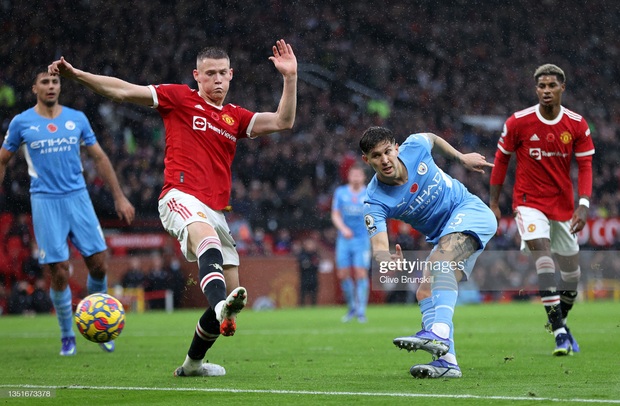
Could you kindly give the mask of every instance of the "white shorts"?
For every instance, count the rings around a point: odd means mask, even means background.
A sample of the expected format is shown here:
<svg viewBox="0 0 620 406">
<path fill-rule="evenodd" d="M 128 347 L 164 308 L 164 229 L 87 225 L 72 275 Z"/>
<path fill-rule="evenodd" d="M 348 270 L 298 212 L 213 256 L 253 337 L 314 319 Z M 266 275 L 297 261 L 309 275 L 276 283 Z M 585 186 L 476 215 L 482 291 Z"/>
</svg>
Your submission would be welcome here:
<svg viewBox="0 0 620 406">
<path fill-rule="evenodd" d="M 223 265 L 228 265 L 239 266 L 239 256 L 236 248 L 236 244 L 232 236 L 224 215 L 221 211 L 217 211 L 213 210 L 193 196 L 175 189 L 171 189 L 159 201 L 158 207 L 161 221 L 165 230 L 179 241 L 182 253 L 188 261 L 193 262 L 197 261 L 195 254 L 188 251 L 188 235 L 187 226 L 192 223 L 197 222 L 202 222 L 211 225 L 215 230 L 222 245 Z"/>
<path fill-rule="evenodd" d="M 549 239 L 551 243 L 551 252 L 563 256 L 570 256 L 579 253 L 578 237 L 570 232 L 570 220 L 562 222 L 548 219 L 540 210 L 529 207 L 521 206 L 517 206 L 515 218 L 522 241 L 521 244 L 521 250 L 528 251 L 526 241 L 537 239 Z"/>
</svg>

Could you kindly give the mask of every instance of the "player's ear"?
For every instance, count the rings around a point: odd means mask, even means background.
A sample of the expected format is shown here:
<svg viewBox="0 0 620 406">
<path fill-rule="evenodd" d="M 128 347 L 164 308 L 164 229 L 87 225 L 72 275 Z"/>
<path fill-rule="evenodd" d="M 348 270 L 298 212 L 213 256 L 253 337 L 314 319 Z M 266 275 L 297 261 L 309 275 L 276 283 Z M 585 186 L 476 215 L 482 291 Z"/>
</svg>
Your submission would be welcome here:
<svg viewBox="0 0 620 406">
<path fill-rule="evenodd" d="M 369 165 L 368 159 L 366 155 L 367 154 L 362 154 L 362 158 L 363 162 Z"/>
<path fill-rule="evenodd" d="M 232 80 L 233 76 L 233 70 L 231 67 L 229 70 L 230 80 Z"/>
</svg>

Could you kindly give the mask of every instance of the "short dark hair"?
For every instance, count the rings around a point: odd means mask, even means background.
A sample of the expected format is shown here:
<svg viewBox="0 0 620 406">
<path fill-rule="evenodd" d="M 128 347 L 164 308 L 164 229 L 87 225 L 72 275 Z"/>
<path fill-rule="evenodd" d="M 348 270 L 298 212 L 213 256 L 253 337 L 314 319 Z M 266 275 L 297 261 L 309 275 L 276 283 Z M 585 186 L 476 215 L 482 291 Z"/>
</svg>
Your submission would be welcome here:
<svg viewBox="0 0 620 406">
<path fill-rule="evenodd" d="M 384 127 L 377 126 L 373 126 L 365 130 L 363 134 L 359 143 L 360 148 L 364 154 L 366 154 L 373 149 L 373 148 L 381 143 L 386 142 L 393 144 L 396 142 L 395 138 L 391 130 Z"/>
<path fill-rule="evenodd" d="M 223 49 L 218 47 L 206 47 L 199 52 L 197 56 L 197 62 L 198 62 L 204 59 L 230 59 L 227 52 Z"/>
<path fill-rule="evenodd" d="M 539 77 L 545 75 L 555 75 L 560 83 L 565 83 L 566 78 L 563 70 L 556 65 L 552 64 L 545 64 L 540 66 L 535 70 L 534 77 L 535 81 L 538 82 Z"/>
<path fill-rule="evenodd" d="M 37 83 L 37 81 L 39 74 L 43 73 L 47 74 L 48 72 L 48 66 L 46 65 L 40 65 L 36 67 L 35 68 L 32 72 L 32 83 L 33 85 Z"/>
</svg>

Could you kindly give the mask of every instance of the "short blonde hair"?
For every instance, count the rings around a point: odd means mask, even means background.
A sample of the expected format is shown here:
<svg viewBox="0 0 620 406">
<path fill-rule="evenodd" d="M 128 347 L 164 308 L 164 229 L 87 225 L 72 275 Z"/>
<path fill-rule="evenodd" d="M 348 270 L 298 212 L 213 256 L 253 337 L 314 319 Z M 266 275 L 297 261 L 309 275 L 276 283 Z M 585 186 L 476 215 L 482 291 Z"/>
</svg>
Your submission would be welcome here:
<svg viewBox="0 0 620 406">
<path fill-rule="evenodd" d="M 534 77 L 535 81 L 538 81 L 539 77 L 545 75 L 555 75 L 560 82 L 563 83 L 565 82 L 566 78 L 563 70 L 556 65 L 552 64 L 545 64 L 540 66 L 535 70 Z"/>
</svg>

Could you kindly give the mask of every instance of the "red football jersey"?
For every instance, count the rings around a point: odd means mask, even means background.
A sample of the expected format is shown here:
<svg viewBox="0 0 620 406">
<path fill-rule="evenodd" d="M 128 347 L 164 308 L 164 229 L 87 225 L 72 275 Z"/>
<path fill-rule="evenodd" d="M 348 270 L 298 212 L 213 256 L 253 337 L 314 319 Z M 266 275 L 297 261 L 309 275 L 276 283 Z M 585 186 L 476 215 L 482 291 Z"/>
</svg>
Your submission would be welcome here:
<svg viewBox="0 0 620 406">
<path fill-rule="evenodd" d="M 249 136 L 253 122 L 254 113 L 233 104 L 227 104 L 220 107 L 209 104 L 194 89 L 190 89 L 187 85 L 168 84 L 150 86 L 153 95 L 154 105 L 162 117 L 165 129 L 164 185 L 160 197 L 173 188 L 192 195 L 214 210 L 223 210 L 229 203 L 232 182 L 231 167 L 235 154 L 237 140 Z"/>
<path fill-rule="evenodd" d="M 520 205 L 535 208 L 546 214 L 549 219 L 559 221 L 566 221 L 571 218 L 574 210 L 574 196 L 572 180 L 570 174 L 570 167 L 573 153 L 577 158 L 593 155 L 595 151 L 588 124 L 583 117 L 561 106 L 559 116 L 552 121 L 544 119 L 539 111 L 539 104 L 515 113 L 505 122 L 502 134 L 498 143 L 498 150 L 507 155 L 516 154 L 517 163 L 513 193 L 513 209 Z"/>
</svg>

